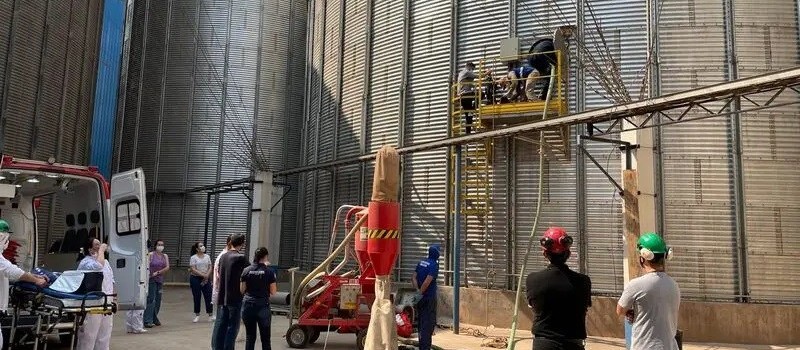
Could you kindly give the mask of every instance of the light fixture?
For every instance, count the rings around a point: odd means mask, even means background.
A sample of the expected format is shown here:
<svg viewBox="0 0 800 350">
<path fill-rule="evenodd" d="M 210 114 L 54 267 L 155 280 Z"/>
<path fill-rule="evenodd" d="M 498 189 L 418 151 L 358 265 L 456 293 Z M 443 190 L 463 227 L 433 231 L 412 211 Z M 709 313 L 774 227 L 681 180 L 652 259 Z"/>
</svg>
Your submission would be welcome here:
<svg viewBox="0 0 800 350">
<path fill-rule="evenodd" d="M 5 176 L 1 175 L 0 176 L 0 180 L 4 180 L 7 178 Z"/>
<path fill-rule="evenodd" d="M 15 186 L 16 188 L 20 188 L 23 186 L 20 184 L 16 184 Z"/>
<path fill-rule="evenodd" d="M 18 171 L 9 171 L 9 173 L 13 175 L 17 175 L 22 174 Z"/>
<path fill-rule="evenodd" d="M 49 173 L 48 173 L 45 175 L 49 178 L 58 178 L 58 175 Z"/>
<path fill-rule="evenodd" d="M 36 178 L 30 178 L 26 180 L 28 181 L 26 182 L 33 183 L 38 183 L 41 181 Z"/>
</svg>

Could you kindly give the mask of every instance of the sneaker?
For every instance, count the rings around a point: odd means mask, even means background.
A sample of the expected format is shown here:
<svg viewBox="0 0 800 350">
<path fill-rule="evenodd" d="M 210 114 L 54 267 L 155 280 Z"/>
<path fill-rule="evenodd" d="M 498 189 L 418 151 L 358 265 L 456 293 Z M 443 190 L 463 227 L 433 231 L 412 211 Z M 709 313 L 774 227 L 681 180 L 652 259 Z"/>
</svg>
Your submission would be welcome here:
<svg viewBox="0 0 800 350">
<path fill-rule="evenodd" d="M 153 324 L 145 324 L 144 327 L 147 328 L 152 328 L 156 326 Z"/>
<path fill-rule="evenodd" d="M 192 322 L 195 323 L 197 323 L 199 320 L 199 316 L 196 316 L 194 317 Z"/>
<path fill-rule="evenodd" d="M 128 333 L 137 334 L 141 334 L 149 332 L 145 329 L 139 329 L 137 330 L 129 330 Z"/>
</svg>

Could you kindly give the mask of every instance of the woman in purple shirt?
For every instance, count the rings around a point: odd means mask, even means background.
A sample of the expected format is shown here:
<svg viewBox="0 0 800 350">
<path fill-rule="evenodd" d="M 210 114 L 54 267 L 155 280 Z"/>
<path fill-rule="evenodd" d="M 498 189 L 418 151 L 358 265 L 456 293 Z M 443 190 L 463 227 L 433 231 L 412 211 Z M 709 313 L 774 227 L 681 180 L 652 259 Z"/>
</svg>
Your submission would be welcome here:
<svg viewBox="0 0 800 350">
<path fill-rule="evenodd" d="M 147 306 L 144 315 L 145 328 L 151 328 L 155 326 L 161 326 L 161 322 L 158 318 L 158 314 L 160 310 L 162 295 L 163 281 L 163 275 L 170 269 L 168 256 L 163 253 L 165 243 L 161 240 L 157 240 L 155 250 L 148 254 L 150 275 L 147 299 Z"/>
</svg>

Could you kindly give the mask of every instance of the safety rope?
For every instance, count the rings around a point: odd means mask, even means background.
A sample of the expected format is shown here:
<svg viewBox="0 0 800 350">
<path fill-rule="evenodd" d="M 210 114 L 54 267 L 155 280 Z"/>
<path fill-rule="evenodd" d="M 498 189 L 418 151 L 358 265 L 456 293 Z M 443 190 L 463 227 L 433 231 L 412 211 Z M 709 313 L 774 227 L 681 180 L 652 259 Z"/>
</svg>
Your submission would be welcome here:
<svg viewBox="0 0 800 350">
<path fill-rule="evenodd" d="M 525 254 L 518 278 L 515 299 L 515 304 L 512 319 L 512 324 L 507 349 L 511 350 L 515 349 L 516 341 L 516 332 L 518 325 L 519 308 L 523 279 L 525 276 L 525 270 L 535 239 L 537 226 L 540 216 L 543 196 L 543 192 L 544 144 L 544 131 L 539 131 L 539 179 L 538 186 L 537 203 L 533 226 L 529 235 L 529 239 Z M 553 76 L 554 68 L 551 63 L 551 75 L 548 92 L 546 96 L 542 117 L 542 119 L 546 119 L 548 107 L 551 99 L 552 92 L 554 88 L 554 83 L 557 78 Z"/>
</svg>

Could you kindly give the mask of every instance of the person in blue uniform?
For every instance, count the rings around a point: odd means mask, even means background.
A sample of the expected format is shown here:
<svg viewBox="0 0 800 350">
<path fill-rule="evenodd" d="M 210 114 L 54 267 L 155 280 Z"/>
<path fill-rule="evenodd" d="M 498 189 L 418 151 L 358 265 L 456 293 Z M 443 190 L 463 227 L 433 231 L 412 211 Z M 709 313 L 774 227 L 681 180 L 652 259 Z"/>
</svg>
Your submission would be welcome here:
<svg viewBox="0 0 800 350">
<path fill-rule="evenodd" d="M 256 328 L 258 328 L 262 350 L 271 350 L 270 336 L 271 332 L 271 314 L 269 297 L 277 292 L 276 278 L 275 273 L 269 266 L 267 247 L 260 247 L 255 250 L 253 264 L 243 270 L 241 277 L 240 288 L 243 295 L 242 320 L 245 326 L 246 334 L 245 350 L 255 350 Z"/>
<path fill-rule="evenodd" d="M 419 324 L 419 350 L 431 350 L 432 338 L 436 322 L 436 305 L 437 281 L 439 269 L 438 261 L 440 254 L 440 249 L 439 245 L 431 245 L 428 250 L 428 258 L 419 262 L 412 277 L 412 284 L 419 294 L 419 301 L 417 304 L 417 308 Z"/>
</svg>

